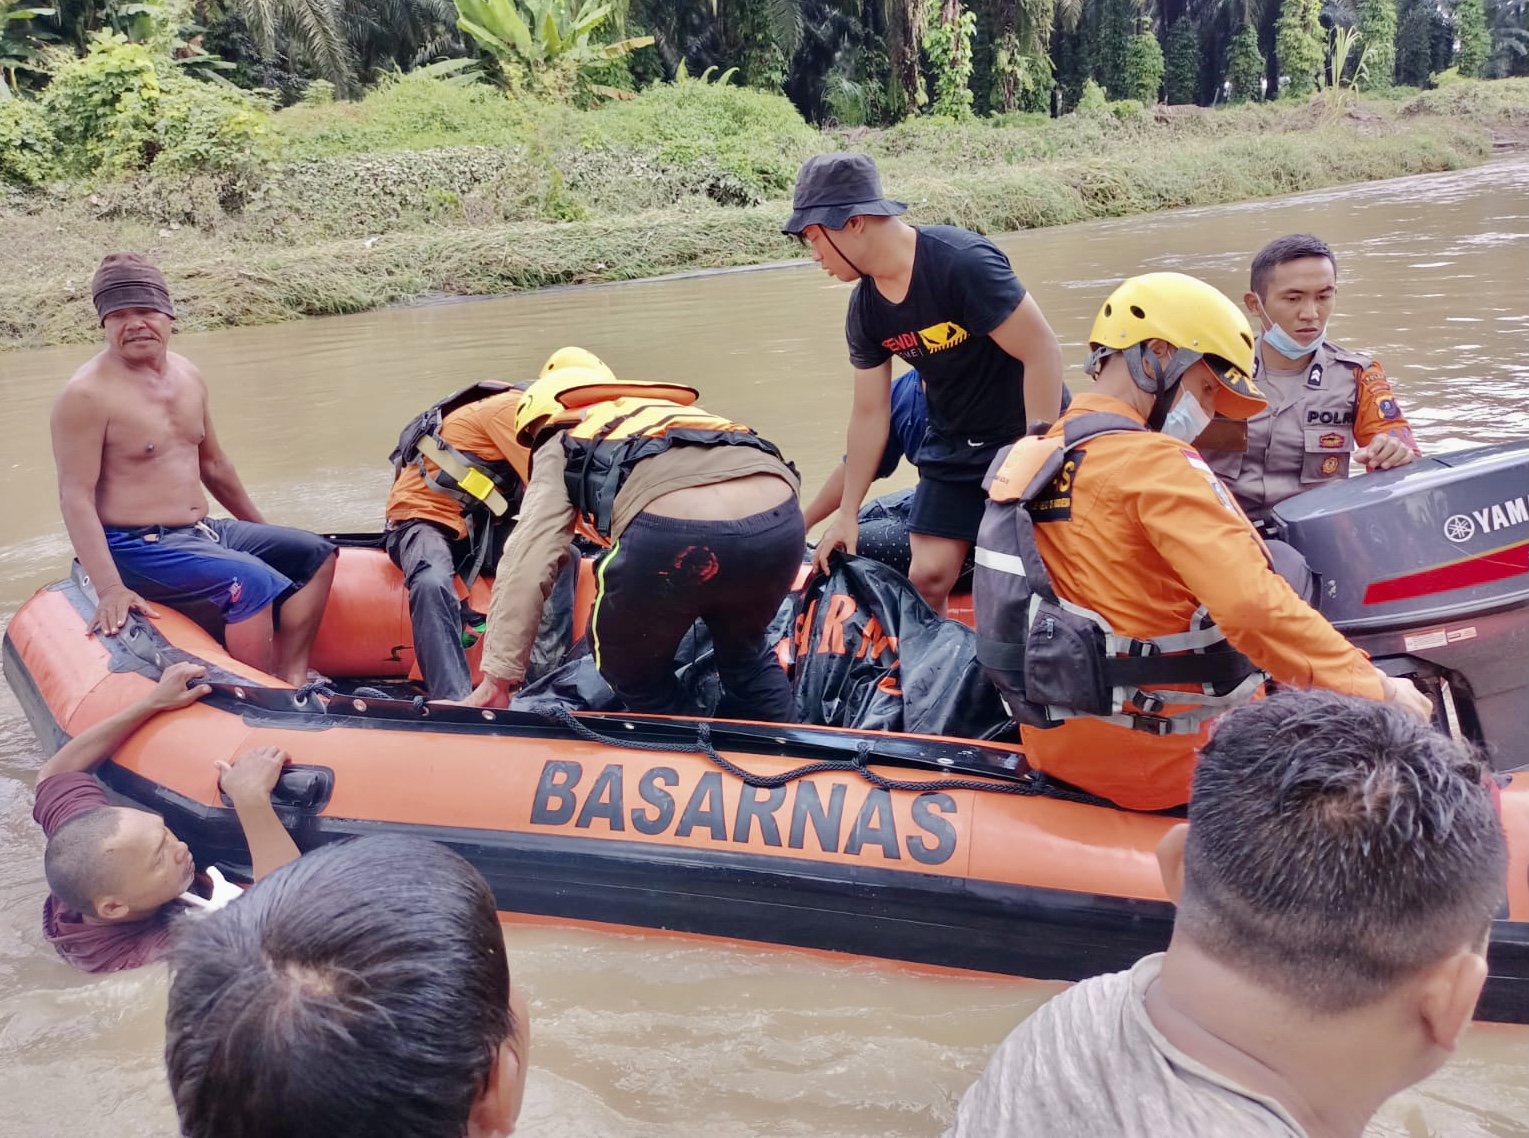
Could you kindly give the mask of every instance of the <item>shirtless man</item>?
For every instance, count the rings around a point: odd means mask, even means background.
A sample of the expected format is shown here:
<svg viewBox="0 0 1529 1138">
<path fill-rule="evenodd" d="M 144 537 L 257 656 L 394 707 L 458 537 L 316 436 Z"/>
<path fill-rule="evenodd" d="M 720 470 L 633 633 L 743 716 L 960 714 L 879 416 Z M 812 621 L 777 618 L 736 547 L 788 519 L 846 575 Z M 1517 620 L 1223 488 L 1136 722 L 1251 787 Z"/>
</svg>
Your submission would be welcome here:
<svg viewBox="0 0 1529 1138">
<path fill-rule="evenodd" d="M 91 293 L 105 332 L 106 347 L 71 377 L 53 408 L 51 428 L 62 515 L 77 556 L 100 598 L 91 627 L 111 636 L 120 632 L 133 610 L 157 617 L 148 601 L 168 603 L 224 639 L 232 656 L 297 686 L 307 680 L 309 657 L 333 577 L 336 549 L 331 542 L 305 531 L 266 525 L 212 428 L 206 384 L 195 365 L 167 349 L 175 314 L 163 275 L 137 253 L 108 254 L 95 274 Z M 237 520 L 209 519 L 205 487 Z"/>
</svg>

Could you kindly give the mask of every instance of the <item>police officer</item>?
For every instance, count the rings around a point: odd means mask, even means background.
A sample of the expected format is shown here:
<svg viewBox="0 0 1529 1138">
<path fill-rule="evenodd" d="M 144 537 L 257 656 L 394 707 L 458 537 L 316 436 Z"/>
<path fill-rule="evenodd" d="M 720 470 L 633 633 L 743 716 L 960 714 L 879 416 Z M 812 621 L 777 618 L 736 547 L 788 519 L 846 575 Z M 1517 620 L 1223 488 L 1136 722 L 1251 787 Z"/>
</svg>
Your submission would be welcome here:
<svg viewBox="0 0 1529 1138">
<path fill-rule="evenodd" d="M 1417 444 L 1380 363 L 1369 356 L 1344 349 L 1325 338 L 1337 291 L 1335 258 L 1328 244 L 1311 235 L 1296 234 L 1270 242 L 1254 257 L 1245 305 L 1263 329 L 1255 349 L 1255 380 L 1270 402 L 1267 408 L 1244 422 L 1218 419 L 1197 444 L 1251 518 L 1262 519 L 1273 506 L 1297 493 L 1349 476 L 1351 459 L 1369 471 L 1389 469 L 1412 462 L 1418 455 Z"/>
<path fill-rule="evenodd" d="M 1044 436 L 1028 436 L 1015 445 L 994 474 L 978 542 L 974 598 L 981 661 L 1019 721 L 1030 766 L 1132 809 L 1157 810 L 1187 802 L 1194 757 L 1215 713 L 1255 695 L 1266 673 L 1282 683 L 1395 701 L 1423 716 L 1429 702 L 1413 685 L 1383 675 L 1272 571 L 1259 538 L 1224 486 L 1191 444 L 1215 413 L 1240 421 L 1262 410 L 1265 400 L 1252 379 L 1254 343 L 1239 309 L 1209 285 L 1179 273 L 1155 273 L 1125 281 L 1104 303 L 1091 332 L 1093 391 L 1080 396 Z"/>
<path fill-rule="evenodd" d="M 532 452 L 531 475 L 519 520 L 505 548 L 494 584 L 482 659 L 483 679 L 466 702 L 479 706 L 502 706 L 522 681 L 541 613 L 564 551 L 575 531 L 608 548 L 596 566 L 597 593 L 589 628 L 595 664 L 617 695 L 635 712 L 670 713 L 681 710 L 672 662 L 677 646 L 698 618 L 709 627 L 728 714 L 773 721 L 791 719 L 792 687 L 764 637 L 800 567 L 805 538 L 796 475 L 776 447 L 747 428 L 694 406 L 698 392 L 683 385 L 620 380 L 586 367 L 556 367 L 530 386 L 516 411 L 517 436 Z"/>
</svg>

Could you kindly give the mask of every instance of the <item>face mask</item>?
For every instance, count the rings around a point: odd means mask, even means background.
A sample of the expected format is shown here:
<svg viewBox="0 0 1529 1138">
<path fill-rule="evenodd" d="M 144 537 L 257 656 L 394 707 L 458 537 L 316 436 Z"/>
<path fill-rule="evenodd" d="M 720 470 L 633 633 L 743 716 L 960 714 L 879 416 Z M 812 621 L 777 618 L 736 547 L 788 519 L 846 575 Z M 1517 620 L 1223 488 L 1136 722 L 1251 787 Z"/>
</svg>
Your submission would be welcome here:
<svg viewBox="0 0 1529 1138">
<path fill-rule="evenodd" d="M 1181 389 L 1179 398 L 1166 417 L 1161 433 L 1191 444 L 1210 423 L 1211 419 L 1201 406 L 1199 401 Z"/>
<path fill-rule="evenodd" d="M 1263 331 L 1263 342 L 1280 354 L 1288 358 L 1297 359 L 1316 349 L 1324 341 L 1327 329 L 1325 324 L 1316 334 L 1313 339 L 1304 344 L 1297 341 L 1270 317 L 1259 301 L 1260 311 L 1269 326 Z"/>
</svg>

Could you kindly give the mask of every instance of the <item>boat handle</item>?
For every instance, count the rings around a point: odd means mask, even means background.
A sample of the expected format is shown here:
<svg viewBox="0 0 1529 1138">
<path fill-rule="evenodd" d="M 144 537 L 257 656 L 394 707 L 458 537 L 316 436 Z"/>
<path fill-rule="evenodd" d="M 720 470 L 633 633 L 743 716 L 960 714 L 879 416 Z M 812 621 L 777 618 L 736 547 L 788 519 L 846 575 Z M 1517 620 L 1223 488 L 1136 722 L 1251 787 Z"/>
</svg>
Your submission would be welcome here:
<svg viewBox="0 0 1529 1138">
<path fill-rule="evenodd" d="M 334 772 L 328 767 L 297 765 L 288 767 L 283 770 L 271 795 L 273 806 L 290 808 L 309 813 L 320 813 L 328 803 L 334 787 Z M 231 807 L 232 803 L 226 794 L 220 791 L 220 796 L 224 805 Z"/>
</svg>

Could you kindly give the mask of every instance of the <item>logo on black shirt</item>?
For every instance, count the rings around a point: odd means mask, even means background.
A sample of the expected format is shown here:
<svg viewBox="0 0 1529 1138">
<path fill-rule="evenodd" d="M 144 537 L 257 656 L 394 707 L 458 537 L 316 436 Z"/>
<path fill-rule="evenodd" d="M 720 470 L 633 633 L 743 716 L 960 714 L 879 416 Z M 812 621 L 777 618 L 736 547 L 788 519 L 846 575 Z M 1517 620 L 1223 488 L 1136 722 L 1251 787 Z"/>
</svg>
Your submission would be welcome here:
<svg viewBox="0 0 1529 1138">
<path fill-rule="evenodd" d="M 918 334 L 926 350 L 933 353 L 955 347 L 968 339 L 968 331 L 954 323 L 948 321 L 920 330 Z"/>
</svg>

